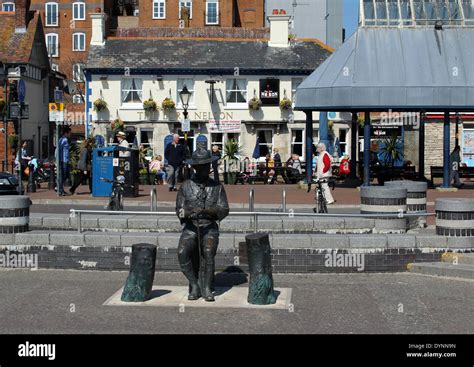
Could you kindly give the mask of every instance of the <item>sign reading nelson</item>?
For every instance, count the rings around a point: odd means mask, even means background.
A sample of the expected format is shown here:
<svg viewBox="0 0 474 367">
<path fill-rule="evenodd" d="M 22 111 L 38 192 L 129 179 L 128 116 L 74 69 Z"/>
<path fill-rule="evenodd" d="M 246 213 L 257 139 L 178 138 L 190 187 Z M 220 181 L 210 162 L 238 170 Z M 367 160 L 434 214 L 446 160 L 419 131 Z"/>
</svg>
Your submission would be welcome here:
<svg viewBox="0 0 474 367">
<path fill-rule="evenodd" d="M 263 106 L 279 106 L 280 98 L 279 99 L 280 79 L 260 79 L 260 97 Z"/>
</svg>

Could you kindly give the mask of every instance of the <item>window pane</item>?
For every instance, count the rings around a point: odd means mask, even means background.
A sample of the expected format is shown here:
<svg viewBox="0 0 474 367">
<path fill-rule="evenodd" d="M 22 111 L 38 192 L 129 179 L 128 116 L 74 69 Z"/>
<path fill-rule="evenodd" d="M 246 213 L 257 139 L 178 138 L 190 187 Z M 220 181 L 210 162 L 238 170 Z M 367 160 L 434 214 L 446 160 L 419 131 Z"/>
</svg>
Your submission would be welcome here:
<svg viewBox="0 0 474 367">
<path fill-rule="evenodd" d="M 207 23 L 214 24 L 218 23 L 218 4 L 214 2 L 210 3 L 207 3 Z"/>
</svg>

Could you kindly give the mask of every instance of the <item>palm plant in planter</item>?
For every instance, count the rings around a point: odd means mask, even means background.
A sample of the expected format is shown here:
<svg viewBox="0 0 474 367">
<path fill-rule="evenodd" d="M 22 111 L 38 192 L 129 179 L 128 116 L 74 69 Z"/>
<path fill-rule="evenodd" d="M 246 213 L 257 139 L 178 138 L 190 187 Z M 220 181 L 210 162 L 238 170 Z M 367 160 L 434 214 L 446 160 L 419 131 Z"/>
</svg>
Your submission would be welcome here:
<svg viewBox="0 0 474 367">
<path fill-rule="evenodd" d="M 93 106 L 94 104 L 94 109 L 98 112 L 100 112 L 106 110 L 108 105 L 106 101 L 102 98 L 98 98 L 98 99 L 94 101 Z"/>
<path fill-rule="evenodd" d="M 259 110 L 262 105 L 262 101 L 258 98 L 257 97 L 253 97 L 249 102 L 249 109 L 253 111 L 255 111 Z"/>
<path fill-rule="evenodd" d="M 170 111 L 175 109 L 176 105 L 174 101 L 169 97 L 167 97 L 163 100 L 162 105 L 162 107 L 164 111 Z"/>
<path fill-rule="evenodd" d="M 224 155 L 223 159 L 225 164 L 224 176 L 224 180 L 225 184 L 235 184 L 236 182 L 237 175 L 239 172 L 239 161 L 238 156 L 241 154 L 242 148 L 235 139 L 231 139 L 226 142 L 224 146 Z"/>
<path fill-rule="evenodd" d="M 289 98 L 285 97 L 280 101 L 280 109 L 283 111 L 290 111 L 292 108 L 292 102 Z"/>
</svg>

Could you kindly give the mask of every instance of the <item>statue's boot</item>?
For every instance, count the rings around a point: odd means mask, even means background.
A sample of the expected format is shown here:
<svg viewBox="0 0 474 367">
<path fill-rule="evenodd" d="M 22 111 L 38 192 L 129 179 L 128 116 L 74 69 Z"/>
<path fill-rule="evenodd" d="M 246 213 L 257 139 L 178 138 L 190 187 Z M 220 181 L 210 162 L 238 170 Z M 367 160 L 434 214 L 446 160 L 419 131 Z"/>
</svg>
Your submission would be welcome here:
<svg viewBox="0 0 474 367">
<path fill-rule="evenodd" d="M 202 291 L 202 295 L 205 301 L 210 302 L 214 302 L 215 300 L 214 296 L 211 289 L 212 283 L 214 276 L 214 264 L 205 264 L 205 269 L 203 273 L 204 276 L 202 280 L 203 289 Z"/>
<path fill-rule="evenodd" d="M 194 272 L 193 266 L 191 261 L 188 262 L 184 264 L 181 264 L 181 269 L 185 276 L 188 280 L 190 284 L 190 291 L 188 296 L 188 300 L 197 300 L 201 297 L 201 293 L 200 288 L 198 284 L 198 281 Z"/>
</svg>

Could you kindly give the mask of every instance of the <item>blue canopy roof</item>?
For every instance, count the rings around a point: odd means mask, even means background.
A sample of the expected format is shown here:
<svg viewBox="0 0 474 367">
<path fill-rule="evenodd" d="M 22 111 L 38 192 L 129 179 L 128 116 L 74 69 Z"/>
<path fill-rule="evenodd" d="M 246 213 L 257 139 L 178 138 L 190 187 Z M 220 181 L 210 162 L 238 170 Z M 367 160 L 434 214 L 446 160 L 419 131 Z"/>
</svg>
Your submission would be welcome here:
<svg viewBox="0 0 474 367">
<path fill-rule="evenodd" d="M 474 111 L 474 27 L 445 27 L 437 31 L 434 26 L 401 28 L 391 27 L 362 27 L 319 67 L 297 88 L 295 106 L 299 110 L 336 111 L 385 111 L 389 109 L 411 111 Z"/>
</svg>

